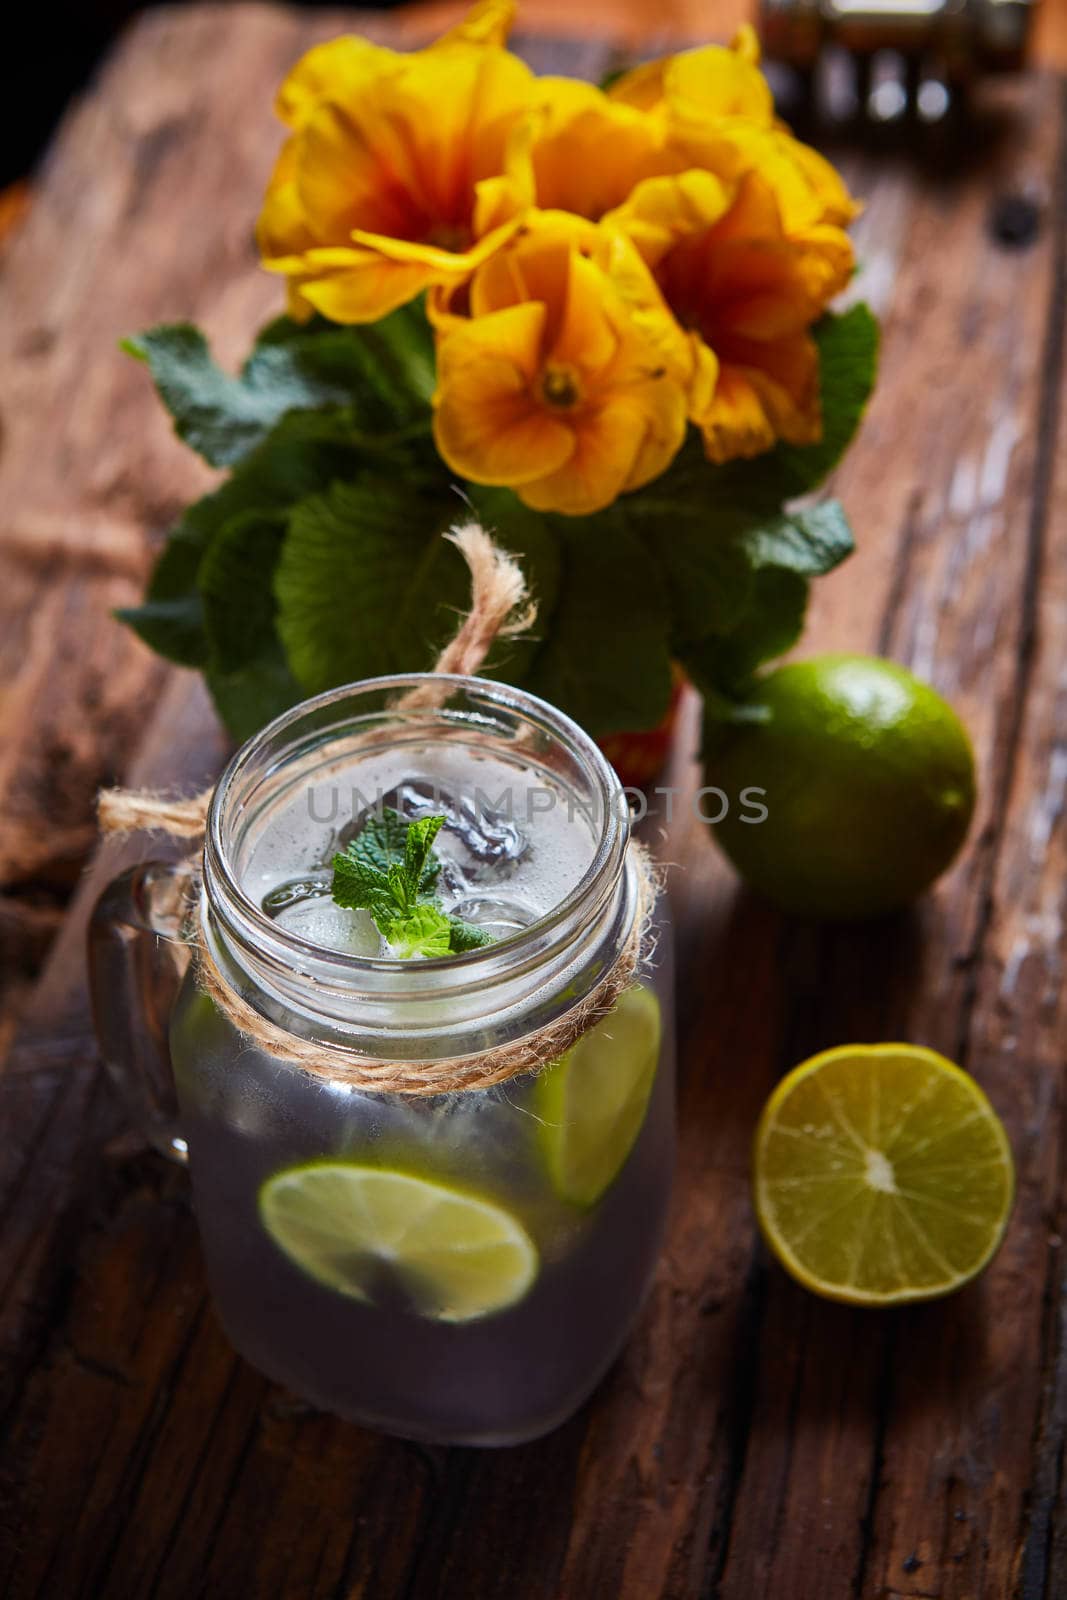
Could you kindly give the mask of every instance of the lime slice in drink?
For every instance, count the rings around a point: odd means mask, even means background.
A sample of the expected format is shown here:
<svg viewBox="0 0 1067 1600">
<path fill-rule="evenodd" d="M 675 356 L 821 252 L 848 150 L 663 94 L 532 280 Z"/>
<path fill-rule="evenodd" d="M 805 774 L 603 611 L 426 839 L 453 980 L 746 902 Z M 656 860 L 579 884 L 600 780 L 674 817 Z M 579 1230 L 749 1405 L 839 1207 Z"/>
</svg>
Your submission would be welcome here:
<svg viewBox="0 0 1067 1600">
<path fill-rule="evenodd" d="M 783 1266 L 806 1287 L 826 1297 L 867 1307 L 932 1299 L 967 1283 L 990 1261 L 1002 1239 L 1013 1200 L 1014 1176 L 1008 1136 L 983 1092 L 971 1077 L 933 1050 L 904 1044 L 838 1047 L 813 1058 L 788 1074 L 767 1102 L 757 1128 L 754 1153 L 755 1206 L 766 1241 Z"/>
<path fill-rule="evenodd" d="M 537 1276 L 537 1249 L 517 1219 L 494 1204 L 443 1185 L 396 1171 L 339 1162 L 322 1162 L 285 1169 L 268 1179 L 260 1189 L 259 1208 L 265 1229 L 285 1254 L 312 1278 L 342 1295 L 369 1302 L 386 1300 L 440 1321 L 461 1323 L 498 1312 L 522 1299 Z"/>
<path fill-rule="evenodd" d="M 624 993 L 613 1011 L 545 1072 L 537 1085 L 536 1110 L 542 1121 L 542 1145 L 555 1192 L 573 1204 L 588 1207 L 595 1203 L 618 1175 L 635 1142 L 644 1120 L 658 1062 L 661 1032 L 660 1006 L 653 992 L 639 983 Z"/>
</svg>

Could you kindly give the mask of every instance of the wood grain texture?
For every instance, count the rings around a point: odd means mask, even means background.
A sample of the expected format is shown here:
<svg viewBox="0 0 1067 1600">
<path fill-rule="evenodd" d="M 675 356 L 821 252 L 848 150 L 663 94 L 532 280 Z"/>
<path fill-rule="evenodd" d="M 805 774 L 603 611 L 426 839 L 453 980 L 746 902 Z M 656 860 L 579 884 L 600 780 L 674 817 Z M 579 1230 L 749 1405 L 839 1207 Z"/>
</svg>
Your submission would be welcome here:
<svg viewBox="0 0 1067 1600">
<path fill-rule="evenodd" d="M 962 862 L 914 914 L 851 931 L 788 922 L 740 891 L 680 802 L 666 841 L 679 937 L 682 1076 L 680 1168 L 667 1247 L 638 1333 L 590 1406 L 548 1440 L 503 1453 L 434 1449 L 383 1439 L 316 1414 L 255 1374 L 228 1348 L 207 1299 L 185 1183 L 127 1134 L 92 1051 L 80 960 L 86 914 L 115 858 L 102 859 L 62 908 L 91 836 L 90 795 L 101 778 L 198 782 L 218 764 L 222 746 L 196 679 L 160 668 L 107 614 L 137 591 L 159 530 L 201 479 L 151 402 L 144 374 L 115 353 L 116 336 L 156 317 L 196 316 L 233 359 L 278 295 L 254 264 L 248 228 L 275 145 L 270 89 L 301 48 L 337 29 L 337 17 L 242 6 L 150 15 L 128 37 L 60 136 L 28 220 L 0 258 L 3 285 L 0 597 L 0 846 L 12 908 L 0 916 L 4 960 L 60 928 L 0 1075 L 0 1417 L 0 1591 L 22 1600 L 213 1596 L 601 1600 L 852 1600 L 1048 1600 L 1067 1592 L 1064 1011 L 1064 803 L 1067 792 L 1067 398 L 1063 390 L 1065 102 L 1058 80 L 1037 76 L 996 103 L 967 165 L 925 173 L 896 156 L 850 158 L 850 180 L 869 202 L 859 229 L 865 291 L 885 320 L 884 374 L 863 435 L 837 481 L 861 539 L 857 557 L 819 587 L 805 649 L 883 649 L 918 668 L 956 701 L 975 733 L 982 811 Z M 1004 1249 L 983 1281 L 942 1305 L 874 1316 L 814 1301 L 770 1266 L 757 1242 L 748 1196 L 747 1149 L 760 1104 L 780 1073 L 810 1051 L 847 1039 L 911 1038 L 947 1051 L 975 1071 L 1007 1122 L 1019 1165 L 1019 1205 Z M 1029 250 L 1005 251 L 986 226 L 992 194 L 1024 184 L 1045 198 L 1042 233 Z M 541 67 L 597 72 L 610 48 L 530 42 Z M 692 787 L 695 721 L 690 703 L 674 778 Z"/>
</svg>

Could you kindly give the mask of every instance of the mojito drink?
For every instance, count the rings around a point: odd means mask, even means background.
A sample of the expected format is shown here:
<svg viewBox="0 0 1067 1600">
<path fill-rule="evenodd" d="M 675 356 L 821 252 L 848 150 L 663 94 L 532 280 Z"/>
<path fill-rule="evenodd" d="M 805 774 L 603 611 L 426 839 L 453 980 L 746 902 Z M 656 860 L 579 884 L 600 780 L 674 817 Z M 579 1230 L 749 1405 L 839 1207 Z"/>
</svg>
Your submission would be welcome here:
<svg viewBox="0 0 1067 1600">
<path fill-rule="evenodd" d="M 548 1067 L 484 1089 L 425 1095 L 367 1091 L 308 1073 L 247 1041 L 189 976 L 173 1015 L 172 1053 L 210 1282 L 232 1343 L 260 1369 L 326 1410 L 406 1437 L 488 1444 L 512 1443 L 544 1433 L 575 1410 L 613 1360 L 642 1301 L 664 1225 L 673 1151 L 673 1087 L 662 946 L 654 970 L 640 971 L 613 1011 Z M 315 754 L 313 777 L 272 790 L 233 855 L 243 896 L 306 951 L 311 988 L 317 959 L 339 956 L 376 974 L 376 1027 L 390 1030 L 390 983 L 401 1034 L 406 986 L 431 979 L 418 1036 L 397 1048 L 424 1057 L 437 1015 L 442 1038 L 455 1038 L 456 969 L 478 972 L 478 956 L 447 962 L 396 962 L 370 914 L 334 903 L 331 861 L 379 815 L 445 818 L 435 842 L 439 904 L 493 941 L 484 947 L 501 966 L 536 963 L 537 929 L 560 907 L 579 903 L 597 856 L 604 820 L 586 812 L 551 761 L 431 736 Z M 296 1031 L 314 1029 L 292 1000 L 272 1000 L 266 975 L 259 1004 Z M 499 1038 L 487 1022 L 481 1035 L 466 982 L 465 1047 L 471 1054 Z M 526 1032 L 542 1016 L 536 985 L 526 990 Z"/>
</svg>

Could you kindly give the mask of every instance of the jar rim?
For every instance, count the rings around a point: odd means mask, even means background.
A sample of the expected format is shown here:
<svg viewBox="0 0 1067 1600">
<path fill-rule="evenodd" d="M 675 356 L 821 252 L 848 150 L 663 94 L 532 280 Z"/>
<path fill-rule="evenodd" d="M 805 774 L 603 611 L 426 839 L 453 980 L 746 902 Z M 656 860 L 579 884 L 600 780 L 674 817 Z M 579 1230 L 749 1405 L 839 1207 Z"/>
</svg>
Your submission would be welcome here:
<svg viewBox="0 0 1067 1600">
<path fill-rule="evenodd" d="M 271 948 L 296 964 L 312 962 L 335 981 L 418 979 L 420 989 L 427 979 L 455 974 L 461 989 L 479 987 L 489 972 L 499 973 L 502 957 L 519 966 L 539 948 L 544 958 L 546 940 L 558 949 L 551 936 L 574 919 L 584 905 L 612 894 L 622 870 L 630 831 L 629 815 L 621 782 L 596 742 L 571 718 L 540 697 L 519 688 L 478 677 L 424 672 L 386 675 L 355 681 L 306 699 L 273 719 L 240 747 L 219 776 L 208 811 L 205 847 L 205 882 L 212 911 L 221 912 L 222 925 L 248 949 Z M 314 943 L 271 919 L 244 889 L 227 847 L 227 813 L 240 784 L 271 744 L 322 712 L 359 696 L 397 694 L 431 683 L 533 725 L 550 736 L 578 762 L 595 795 L 593 803 L 599 828 L 592 857 L 578 882 L 559 902 L 529 924 L 504 937 L 469 951 L 413 961 L 399 958 L 359 955 Z M 439 707 L 420 707 L 417 715 L 447 714 L 447 701 Z M 457 983 L 449 983 L 449 992 L 456 995 Z"/>
</svg>

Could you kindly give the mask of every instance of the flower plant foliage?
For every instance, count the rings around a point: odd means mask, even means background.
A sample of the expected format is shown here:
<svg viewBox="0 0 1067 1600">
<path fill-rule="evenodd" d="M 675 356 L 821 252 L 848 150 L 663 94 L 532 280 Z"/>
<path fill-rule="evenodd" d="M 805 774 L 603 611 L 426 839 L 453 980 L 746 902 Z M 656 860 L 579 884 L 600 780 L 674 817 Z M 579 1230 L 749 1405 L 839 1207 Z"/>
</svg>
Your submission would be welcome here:
<svg viewBox="0 0 1067 1600">
<path fill-rule="evenodd" d="M 352 37 L 315 47 L 289 74 L 277 101 L 288 135 L 270 182 L 257 233 L 265 265 L 286 279 L 289 313 L 264 328 L 238 377 L 219 370 L 202 335 L 190 325 L 159 326 L 126 344 L 147 364 L 180 437 L 227 477 L 172 529 L 140 606 L 122 615 L 157 652 L 204 672 L 225 723 L 241 737 L 304 695 L 369 675 L 429 668 L 468 598 L 468 574 L 459 553 L 439 535 L 470 507 L 521 560 L 540 609 L 535 637 L 497 646 L 486 670 L 547 697 L 598 735 L 655 726 L 667 709 L 675 660 L 716 705 L 738 692 L 761 663 L 786 651 L 801 632 L 809 580 L 835 567 L 853 547 L 840 506 L 810 499 L 851 442 L 874 380 L 878 329 L 865 306 L 829 311 L 855 266 L 845 227 L 857 209 L 834 169 L 776 121 L 752 34 L 639 67 L 604 90 L 569 79 L 537 77 L 505 49 L 508 0 L 487 0 L 431 48 L 403 55 Z"/>
</svg>

